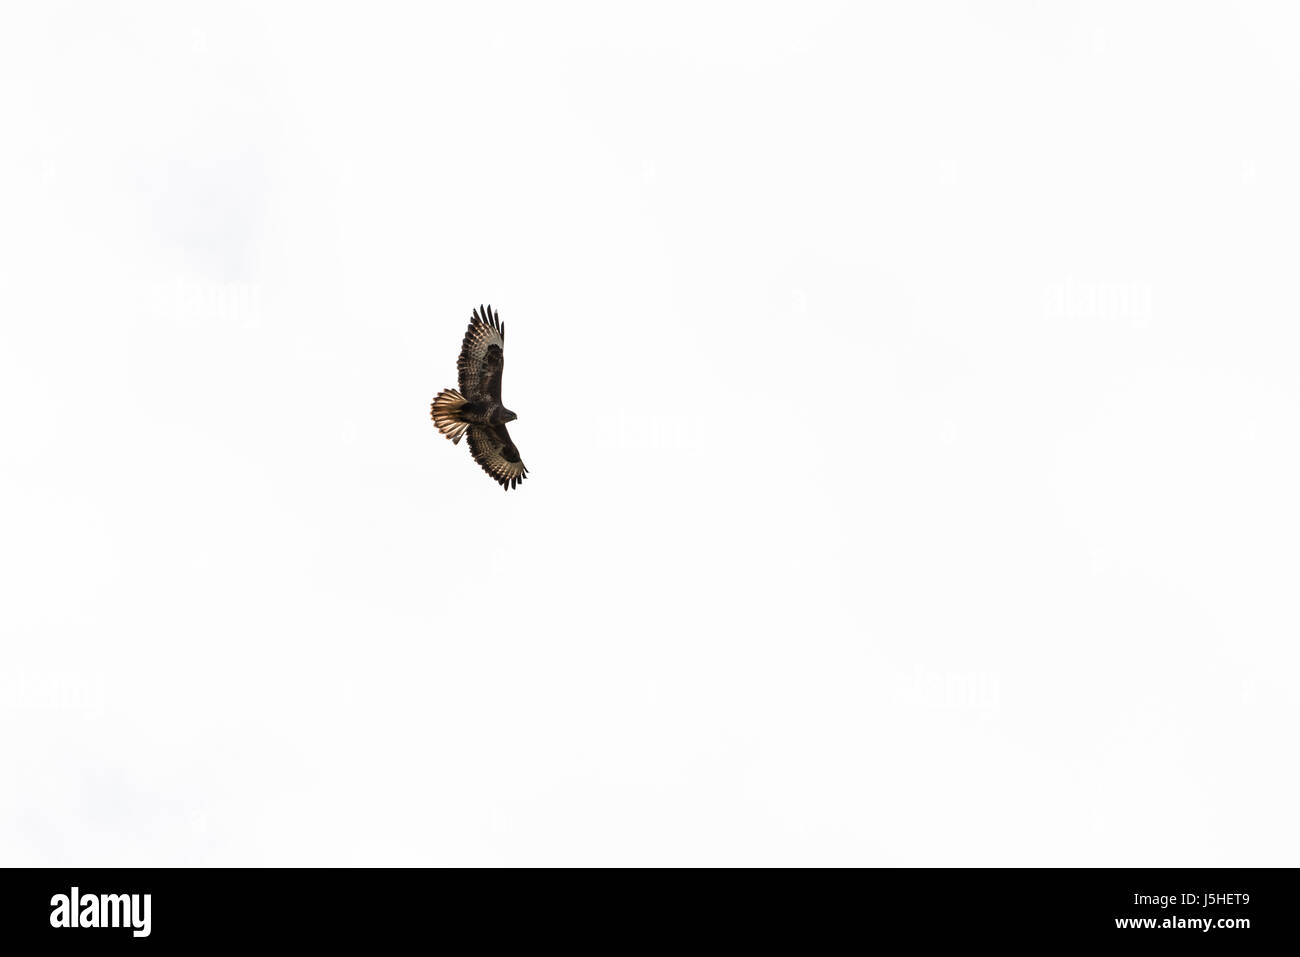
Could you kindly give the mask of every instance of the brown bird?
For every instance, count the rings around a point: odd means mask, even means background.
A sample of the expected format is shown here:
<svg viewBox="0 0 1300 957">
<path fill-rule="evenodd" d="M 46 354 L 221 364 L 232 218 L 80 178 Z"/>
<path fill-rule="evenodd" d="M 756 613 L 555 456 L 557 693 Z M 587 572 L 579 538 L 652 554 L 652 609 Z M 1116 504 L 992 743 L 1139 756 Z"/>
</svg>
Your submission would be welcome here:
<svg viewBox="0 0 1300 957">
<path fill-rule="evenodd" d="M 439 431 L 456 445 L 466 433 L 472 457 L 492 478 L 508 490 L 522 482 L 527 473 L 505 424 L 518 418 L 515 413 L 505 408 L 500 397 L 504 357 L 504 327 L 491 307 L 479 307 L 473 314 L 463 341 L 458 363 L 459 390 L 445 389 L 432 402 L 431 416 Z"/>
</svg>

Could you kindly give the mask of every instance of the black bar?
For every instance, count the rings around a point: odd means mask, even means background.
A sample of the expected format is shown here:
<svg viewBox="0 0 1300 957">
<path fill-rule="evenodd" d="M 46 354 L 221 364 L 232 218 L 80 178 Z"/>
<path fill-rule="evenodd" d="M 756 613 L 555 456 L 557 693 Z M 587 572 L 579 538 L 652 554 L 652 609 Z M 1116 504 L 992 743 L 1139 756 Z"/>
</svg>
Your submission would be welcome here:
<svg viewBox="0 0 1300 957">
<path fill-rule="evenodd" d="M 537 946 L 587 943 L 616 948 L 655 941 L 668 945 L 788 940 L 809 945 L 848 936 L 854 946 L 906 941 L 929 946 L 939 943 L 1019 943 L 1060 946 L 1131 943 L 1136 946 L 1212 943 L 1216 949 L 1285 944 L 1295 938 L 1297 879 L 1294 869 L 872 869 L 626 873 L 597 876 L 576 869 L 560 874 L 419 869 L 15 869 L 0 872 L 0 924 L 7 944 L 77 947 L 280 944 L 388 948 L 413 939 L 436 945 L 492 946 L 510 938 Z M 78 922 L 118 926 L 70 926 L 75 887 Z"/>
</svg>

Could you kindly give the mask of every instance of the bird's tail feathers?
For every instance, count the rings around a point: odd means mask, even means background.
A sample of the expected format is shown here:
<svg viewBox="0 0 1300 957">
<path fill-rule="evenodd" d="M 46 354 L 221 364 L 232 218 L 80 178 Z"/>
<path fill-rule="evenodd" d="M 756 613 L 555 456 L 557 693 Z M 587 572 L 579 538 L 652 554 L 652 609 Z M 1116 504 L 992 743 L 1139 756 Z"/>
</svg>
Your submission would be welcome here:
<svg viewBox="0 0 1300 957">
<path fill-rule="evenodd" d="M 467 402 L 463 395 L 454 389 L 445 389 L 433 401 L 431 408 L 432 419 L 438 430 L 455 444 L 458 444 L 468 428 L 468 424 L 459 418 L 459 411 Z"/>
</svg>

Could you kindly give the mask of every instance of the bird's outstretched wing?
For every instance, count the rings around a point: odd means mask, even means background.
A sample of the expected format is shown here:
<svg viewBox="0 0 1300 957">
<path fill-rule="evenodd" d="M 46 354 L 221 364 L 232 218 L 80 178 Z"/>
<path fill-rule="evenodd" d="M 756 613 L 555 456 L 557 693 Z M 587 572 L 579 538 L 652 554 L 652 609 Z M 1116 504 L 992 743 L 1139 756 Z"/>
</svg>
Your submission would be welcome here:
<svg viewBox="0 0 1300 957">
<path fill-rule="evenodd" d="M 468 443 L 473 458 L 489 475 L 506 489 L 513 488 L 523 481 L 527 471 L 520 459 L 519 453 L 504 425 L 471 425 L 468 430 Z"/>
<path fill-rule="evenodd" d="M 458 369 L 460 390 L 470 401 L 482 401 L 488 399 L 499 404 L 501 400 L 501 385 L 504 357 L 504 327 L 496 313 L 489 307 L 480 307 L 474 313 L 464 338 L 458 362 Z"/>
</svg>

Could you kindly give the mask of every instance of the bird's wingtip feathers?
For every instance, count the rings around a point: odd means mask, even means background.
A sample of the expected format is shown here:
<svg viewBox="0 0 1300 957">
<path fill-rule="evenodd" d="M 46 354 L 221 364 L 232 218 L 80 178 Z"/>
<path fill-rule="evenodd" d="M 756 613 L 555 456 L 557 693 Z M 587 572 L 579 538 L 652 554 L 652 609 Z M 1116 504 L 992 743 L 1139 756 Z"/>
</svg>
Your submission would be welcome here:
<svg viewBox="0 0 1300 957">
<path fill-rule="evenodd" d="M 504 325 L 499 318 L 499 313 L 488 304 L 479 306 L 472 314 L 471 325 L 480 324 L 489 326 L 503 336 L 504 330 Z"/>
</svg>

